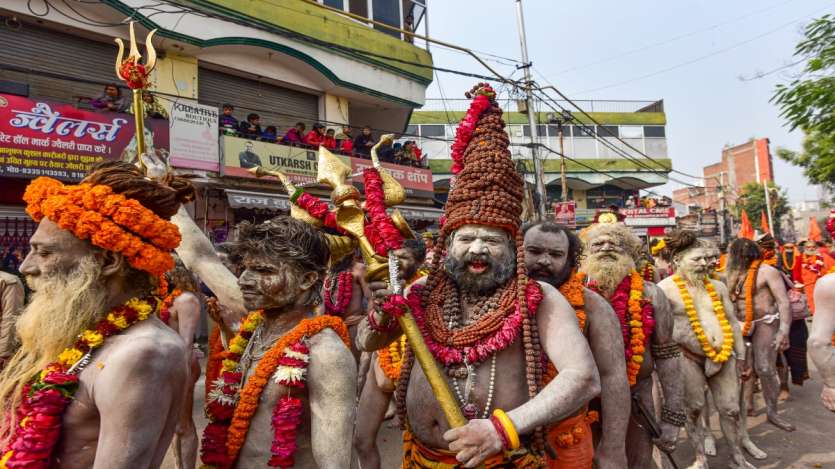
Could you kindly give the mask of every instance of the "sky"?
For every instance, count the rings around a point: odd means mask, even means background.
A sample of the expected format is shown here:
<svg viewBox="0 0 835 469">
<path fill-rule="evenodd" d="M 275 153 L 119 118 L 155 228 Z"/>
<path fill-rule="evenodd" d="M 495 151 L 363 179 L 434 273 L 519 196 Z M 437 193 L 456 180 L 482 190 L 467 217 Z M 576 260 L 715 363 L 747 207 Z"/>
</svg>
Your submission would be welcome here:
<svg viewBox="0 0 835 469">
<path fill-rule="evenodd" d="M 835 11 L 834 0 L 632 0 L 597 0 L 589 1 L 523 0 L 529 56 L 533 64 L 534 78 L 540 85 L 547 81 L 573 99 L 628 100 L 665 100 L 668 150 L 674 169 L 696 176 L 702 175 L 702 167 L 720 160 L 723 146 L 745 142 L 752 137 L 768 137 L 771 143 L 776 183 L 787 190 L 791 202 L 817 199 L 817 188 L 806 183 L 801 170 L 776 157 L 776 148 L 800 149 L 802 133 L 788 132 L 776 106 L 769 102 L 776 84 L 788 82 L 802 65 L 779 69 L 796 61 L 792 51 L 801 38 L 803 25 L 812 19 Z M 514 0 L 429 0 L 429 36 L 481 52 L 517 60 L 521 58 Z M 478 79 L 437 72 L 426 98 L 460 98 Z M 463 53 L 431 46 L 435 66 L 489 75 L 481 65 Z M 511 62 L 480 54 L 492 61 L 487 63 L 505 76 L 522 77 Z M 683 185 L 671 182 L 653 191 L 666 194 Z M 701 184 L 701 180 L 675 175 L 688 183 Z"/>
</svg>

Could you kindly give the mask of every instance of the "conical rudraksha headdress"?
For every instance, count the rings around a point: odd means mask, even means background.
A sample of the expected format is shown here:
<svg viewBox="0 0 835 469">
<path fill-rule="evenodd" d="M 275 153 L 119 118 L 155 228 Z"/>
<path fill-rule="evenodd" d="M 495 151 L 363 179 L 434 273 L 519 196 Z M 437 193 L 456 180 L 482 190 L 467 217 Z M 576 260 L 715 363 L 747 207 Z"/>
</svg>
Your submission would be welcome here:
<svg viewBox="0 0 835 469">
<path fill-rule="evenodd" d="M 473 88 L 466 96 L 474 100 L 457 130 L 452 148 L 453 172 L 456 178 L 445 208 L 445 219 L 442 229 L 447 236 L 462 225 L 471 224 L 487 225 L 507 229 L 514 238 L 519 229 L 524 195 L 524 181 L 517 172 L 508 149 L 509 139 L 504 129 L 505 124 L 502 118 L 502 111 L 496 102 L 496 92 L 487 84 L 481 83 Z"/>
</svg>

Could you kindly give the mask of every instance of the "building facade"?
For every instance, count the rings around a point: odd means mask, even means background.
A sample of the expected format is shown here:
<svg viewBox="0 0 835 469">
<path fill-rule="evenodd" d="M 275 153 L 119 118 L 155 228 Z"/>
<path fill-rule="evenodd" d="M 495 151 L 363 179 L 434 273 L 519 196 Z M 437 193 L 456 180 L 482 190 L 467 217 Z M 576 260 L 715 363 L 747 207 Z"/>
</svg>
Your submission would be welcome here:
<svg viewBox="0 0 835 469">
<path fill-rule="evenodd" d="M 735 205 L 739 192 L 745 184 L 753 183 L 774 182 L 773 162 L 768 138 L 758 138 L 739 145 L 724 148 L 722 152 L 721 161 L 707 166 L 703 167 L 704 186 L 677 189 L 673 193 L 673 201 L 688 206 L 695 206 L 707 209 L 719 210 Z M 725 207 L 721 207 L 724 198 Z"/>
<path fill-rule="evenodd" d="M 588 115 L 577 112 L 572 113 L 570 123 L 559 124 L 554 113 L 538 112 L 539 156 L 542 160 L 549 208 L 553 202 L 562 200 L 560 151 L 566 155 L 568 198 L 576 203 L 576 216 L 579 223 L 590 222 L 597 210 L 613 206 L 628 207 L 641 190 L 666 184 L 671 166 L 666 137 L 666 119 L 662 101 L 587 101 L 577 103 L 588 111 Z M 446 199 L 451 177 L 450 146 L 454 138 L 457 125 L 464 115 L 464 111 L 438 111 L 422 109 L 413 113 L 407 133 L 413 136 L 428 157 L 435 185 L 436 198 L 442 201 Z M 535 182 L 530 145 L 530 128 L 527 114 L 506 110 L 504 117 L 511 143 L 510 149 L 529 185 L 534 186 Z M 504 108 L 513 107 L 512 103 L 502 103 Z"/>
<path fill-rule="evenodd" d="M 150 30 L 156 30 L 152 42 L 158 57 L 149 88 L 166 116 L 189 112 L 204 119 L 207 128 L 185 139 L 175 119 L 146 119 L 146 139 L 159 151 L 170 152 L 175 171 L 192 174 L 199 196 L 188 208 L 201 227 L 216 241 L 223 241 L 234 223 L 245 219 L 254 221 L 288 211 L 287 196 L 277 182 L 255 178 L 243 171 L 251 160 L 290 173 L 298 182 L 309 183 L 315 174 L 316 148 L 285 144 L 260 134 L 242 135 L 233 129 L 218 133 L 217 122 L 225 103 L 234 106 L 232 117 L 243 123 L 251 113 L 259 114 L 261 130 L 273 125 L 279 139 L 300 121 L 308 131 L 319 122 L 343 138 L 343 126 L 354 127 L 354 137 L 362 126 L 371 126 L 375 139 L 385 133 L 403 133 L 414 108 L 423 106 L 426 87 L 432 82 L 432 56 L 397 29 L 421 28 L 426 9 L 424 0 L 321 0 L 317 4 L 302 0 L 202 0 L 191 2 L 124 0 L 79 2 L 43 9 L 30 9 L 27 0 L 6 0 L 0 8 L 0 70 L 0 141 L 0 232 L 13 233 L 15 241 L 2 249 L 6 257 L 12 244 L 23 246 L 34 228 L 23 211 L 22 192 L 30 179 L 44 174 L 77 182 L 92 163 L 105 159 L 129 159 L 134 139 L 131 114 L 94 107 L 105 86 L 115 82 L 123 96 L 130 93 L 115 76 L 116 38 L 129 42 L 127 19 L 134 21 L 141 54 L 147 54 L 143 44 Z M 394 168 L 397 173 L 412 183 L 404 213 L 416 223 L 437 218 L 439 212 L 432 208 L 431 174 L 422 168 Z M 345 154 L 343 159 L 358 171 L 368 163 Z M 192 159 L 177 154 L 191 147 Z M 310 191 L 327 194 L 312 184 Z"/>
</svg>

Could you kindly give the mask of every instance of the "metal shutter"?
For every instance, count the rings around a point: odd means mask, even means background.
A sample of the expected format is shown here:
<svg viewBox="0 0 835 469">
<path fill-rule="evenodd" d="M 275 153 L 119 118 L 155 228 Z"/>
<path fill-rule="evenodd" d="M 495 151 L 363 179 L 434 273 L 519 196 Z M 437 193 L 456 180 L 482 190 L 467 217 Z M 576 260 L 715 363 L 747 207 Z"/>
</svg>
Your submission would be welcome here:
<svg viewBox="0 0 835 469">
<path fill-rule="evenodd" d="M 0 27 L 0 63 L 38 70 L 42 70 L 63 75 L 67 79 L 60 79 L 45 77 L 36 73 L 25 73 L 0 70 L 0 78 L 30 84 L 30 95 L 62 102 L 76 102 L 75 96 L 94 97 L 101 93 L 103 86 L 99 84 L 82 82 L 76 80 L 90 80 L 101 83 L 110 82 L 118 82 L 114 69 L 117 47 L 113 42 L 101 42 L 24 23 L 18 31 Z"/>
<path fill-rule="evenodd" d="M 254 112 L 261 116 L 261 126 L 276 125 L 280 136 L 297 122 L 304 121 L 308 130 L 318 118 L 318 96 L 241 77 L 200 66 L 198 78 L 198 94 L 200 103 L 221 107 L 223 103 L 229 103 L 235 106 L 234 116 L 241 121 L 246 119 L 247 113 Z"/>
</svg>

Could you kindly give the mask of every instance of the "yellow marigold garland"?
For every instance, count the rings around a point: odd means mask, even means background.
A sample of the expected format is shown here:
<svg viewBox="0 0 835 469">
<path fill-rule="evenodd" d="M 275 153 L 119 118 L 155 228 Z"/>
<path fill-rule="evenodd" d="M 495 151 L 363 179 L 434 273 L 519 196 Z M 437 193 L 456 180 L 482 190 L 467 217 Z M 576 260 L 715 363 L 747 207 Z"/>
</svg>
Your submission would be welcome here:
<svg viewBox="0 0 835 469">
<path fill-rule="evenodd" d="M 706 357 L 717 363 L 725 363 L 732 355 L 734 340 L 732 328 L 726 316 L 723 303 L 711 281 L 707 279 L 704 280 L 704 284 L 712 303 L 713 309 L 719 321 L 723 334 L 723 342 L 719 349 L 715 349 L 709 342 L 702 327 L 692 298 L 688 290 L 684 281 L 680 275 L 674 273 L 673 280 L 678 288 L 692 329 L 701 345 Z"/>
</svg>

